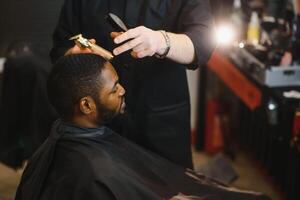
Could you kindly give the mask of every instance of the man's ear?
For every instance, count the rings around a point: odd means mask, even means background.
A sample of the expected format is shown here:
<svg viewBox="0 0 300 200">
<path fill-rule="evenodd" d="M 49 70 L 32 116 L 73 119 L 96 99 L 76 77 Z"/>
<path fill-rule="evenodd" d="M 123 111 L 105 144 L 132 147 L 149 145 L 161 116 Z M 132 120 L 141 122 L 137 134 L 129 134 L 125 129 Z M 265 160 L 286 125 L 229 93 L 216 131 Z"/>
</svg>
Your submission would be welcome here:
<svg viewBox="0 0 300 200">
<path fill-rule="evenodd" d="M 79 108 L 82 113 L 86 115 L 89 115 L 96 111 L 96 104 L 93 98 L 89 96 L 81 98 L 79 104 Z"/>
</svg>

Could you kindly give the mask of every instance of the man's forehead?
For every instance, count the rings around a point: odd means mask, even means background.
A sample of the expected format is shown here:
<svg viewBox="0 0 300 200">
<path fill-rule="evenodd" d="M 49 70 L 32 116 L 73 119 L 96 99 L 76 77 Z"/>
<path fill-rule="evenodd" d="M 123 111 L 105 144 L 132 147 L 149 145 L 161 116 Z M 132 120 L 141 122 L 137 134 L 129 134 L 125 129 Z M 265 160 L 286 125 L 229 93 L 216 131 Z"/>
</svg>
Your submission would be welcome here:
<svg viewBox="0 0 300 200">
<path fill-rule="evenodd" d="M 107 81 L 113 81 L 118 80 L 118 76 L 114 68 L 111 63 L 107 62 L 104 65 L 104 70 L 103 68 L 101 75 L 102 73 L 102 78 Z"/>
</svg>

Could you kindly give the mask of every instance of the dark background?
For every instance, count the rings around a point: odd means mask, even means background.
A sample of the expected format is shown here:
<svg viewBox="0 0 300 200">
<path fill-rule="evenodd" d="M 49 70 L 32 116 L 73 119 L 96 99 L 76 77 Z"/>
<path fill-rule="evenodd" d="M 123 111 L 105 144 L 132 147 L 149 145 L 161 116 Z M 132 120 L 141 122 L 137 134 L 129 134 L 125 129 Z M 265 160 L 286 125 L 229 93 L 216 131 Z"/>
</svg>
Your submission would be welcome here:
<svg viewBox="0 0 300 200">
<path fill-rule="evenodd" d="M 11 42 L 23 40 L 30 41 L 40 50 L 40 54 L 46 57 L 49 57 L 49 52 L 51 48 L 52 44 L 51 38 L 64 0 L 1 0 L 0 9 L 0 57 L 4 57 L 6 49 Z"/>
</svg>

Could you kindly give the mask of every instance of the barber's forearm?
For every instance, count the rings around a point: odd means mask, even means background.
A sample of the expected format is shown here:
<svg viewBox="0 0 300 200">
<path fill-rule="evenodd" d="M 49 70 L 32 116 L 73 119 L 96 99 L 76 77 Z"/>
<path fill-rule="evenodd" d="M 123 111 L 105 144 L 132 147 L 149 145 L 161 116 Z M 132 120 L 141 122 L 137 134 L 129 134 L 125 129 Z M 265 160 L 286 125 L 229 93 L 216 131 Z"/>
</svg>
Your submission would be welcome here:
<svg viewBox="0 0 300 200">
<path fill-rule="evenodd" d="M 179 63 L 184 64 L 188 64 L 192 63 L 195 59 L 195 51 L 194 46 L 191 40 L 187 35 L 183 34 L 176 34 L 168 32 L 166 33 L 168 34 L 170 41 L 170 48 L 169 52 L 166 57 L 167 58 Z M 162 43 L 162 46 L 166 45 L 164 44 L 166 43 Z"/>
</svg>

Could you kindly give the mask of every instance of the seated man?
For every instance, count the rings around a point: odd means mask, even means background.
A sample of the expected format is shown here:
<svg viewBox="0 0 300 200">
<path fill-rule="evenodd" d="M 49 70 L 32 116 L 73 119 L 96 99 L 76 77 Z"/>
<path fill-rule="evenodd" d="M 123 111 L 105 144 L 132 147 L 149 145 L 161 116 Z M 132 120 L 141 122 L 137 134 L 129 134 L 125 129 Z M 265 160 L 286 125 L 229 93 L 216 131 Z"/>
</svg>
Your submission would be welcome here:
<svg viewBox="0 0 300 200">
<path fill-rule="evenodd" d="M 60 115 L 61 120 L 55 122 L 49 137 L 29 161 L 16 194 L 16 200 L 82 200 L 157 200 L 170 199 L 174 200 L 201 199 L 227 199 L 249 200 L 254 199 L 269 199 L 258 193 L 241 191 L 228 187 L 176 165 L 139 147 L 105 127 L 104 124 L 117 114 L 123 113 L 125 108 L 124 99 L 125 90 L 118 82 L 118 77 L 112 65 L 99 56 L 91 54 L 78 54 L 62 57 L 55 65 L 48 81 L 48 93 L 50 100 Z"/>
</svg>

